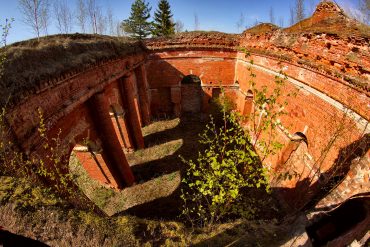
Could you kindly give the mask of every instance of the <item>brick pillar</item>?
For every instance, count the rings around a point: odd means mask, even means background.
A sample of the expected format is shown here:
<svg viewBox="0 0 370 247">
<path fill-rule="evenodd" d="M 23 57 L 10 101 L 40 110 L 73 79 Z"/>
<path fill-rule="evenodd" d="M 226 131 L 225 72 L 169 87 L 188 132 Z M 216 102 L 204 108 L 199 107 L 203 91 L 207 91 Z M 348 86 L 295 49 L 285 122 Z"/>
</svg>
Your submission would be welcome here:
<svg viewBox="0 0 370 247">
<path fill-rule="evenodd" d="M 89 105 L 98 134 L 99 132 L 99 137 L 102 142 L 103 152 L 103 157 L 106 162 L 105 162 L 119 188 L 123 188 L 124 184 L 125 185 L 131 186 L 135 181 L 133 174 L 124 154 L 117 137 L 109 113 L 109 105 L 105 97 L 104 93 L 96 93 L 89 101 Z"/>
<path fill-rule="evenodd" d="M 119 111 L 114 110 L 113 108 L 113 112 L 112 121 L 113 121 L 116 132 L 119 137 L 119 140 L 123 148 L 127 149 L 127 151 L 131 151 L 135 149 L 134 147 L 135 147 L 132 136 L 129 134 L 131 133 L 127 117 L 127 113 L 123 110 Z"/>
<path fill-rule="evenodd" d="M 252 113 L 253 107 L 253 93 L 249 90 L 246 96 L 244 93 L 240 92 L 239 91 L 239 95 L 238 104 L 237 104 L 239 112 L 243 115 L 249 115 Z"/>
<path fill-rule="evenodd" d="M 135 86 L 134 88 L 135 79 L 133 73 L 127 77 L 122 78 L 119 82 L 119 88 L 121 92 L 122 100 L 124 109 L 127 111 L 127 117 L 129 122 L 130 128 L 130 135 L 134 138 L 132 138 L 136 148 L 141 149 L 145 147 L 144 140 L 141 129 L 140 113 L 137 94 L 136 96 L 135 91 Z"/>
<path fill-rule="evenodd" d="M 173 104 L 173 110 L 174 114 L 176 117 L 180 117 L 181 115 L 181 87 L 171 87 L 171 101 Z"/>
<path fill-rule="evenodd" d="M 135 73 L 137 82 L 138 93 L 140 100 L 140 106 L 142 121 L 142 126 L 148 125 L 150 122 L 150 109 L 148 85 L 146 73 L 146 69 L 145 69 L 144 65 L 142 65 L 135 69 Z"/>
</svg>

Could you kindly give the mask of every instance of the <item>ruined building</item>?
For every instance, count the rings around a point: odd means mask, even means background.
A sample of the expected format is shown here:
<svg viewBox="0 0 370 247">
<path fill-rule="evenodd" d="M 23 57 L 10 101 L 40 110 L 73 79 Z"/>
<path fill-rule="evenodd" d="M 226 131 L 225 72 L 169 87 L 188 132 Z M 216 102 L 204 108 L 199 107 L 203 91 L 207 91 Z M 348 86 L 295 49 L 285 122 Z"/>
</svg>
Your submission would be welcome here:
<svg viewBox="0 0 370 247">
<path fill-rule="evenodd" d="M 118 38 L 83 35 L 59 35 L 16 43 L 9 47 L 8 61 L 1 83 L 2 104 L 7 106 L 6 120 L 11 130 L 12 139 L 19 149 L 31 156 L 46 156 L 42 138 L 38 135 L 39 113 L 41 108 L 49 139 L 59 135 L 64 147 L 64 159 L 67 163 L 73 150 L 89 175 L 107 186 L 122 189 L 135 183 L 135 178 L 126 159 L 124 150 L 137 150 L 145 147 L 141 127 L 150 123 L 151 119 L 163 116 L 179 116 L 185 112 L 207 113 L 210 99 L 219 96 L 223 87 L 227 96 L 235 102 L 237 112 L 247 115 L 251 112 L 254 96 L 249 84 L 251 68 L 256 76 L 257 87 L 273 88 L 275 79 L 282 70 L 287 76 L 285 90 L 295 92 L 295 97 L 287 97 L 286 115 L 282 116 L 278 130 L 279 140 L 285 144 L 284 148 L 267 162 L 273 170 L 281 172 L 285 171 L 296 174 L 291 180 L 270 181 L 285 208 L 301 210 L 310 207 L 315 209 L 309 216 L 312 227 L 307 230 L 310 236 L 318 241 L 325 241 L 325 236 L 333 234 L 332 246 L 341 246 L 364 236 L 370 224 L 369 190 L 370 186 L 370 135 L 370 84 L 369 27 L 347 17 L 335 3 L 323 1 L 317 8 L 313 16 L 286 29 L 282 29 L 270 24 L 261 24 L 237 35 L 214 32 L 193 32 L 177 34 L 173 37 L 152 39 L 142 42 L 124 41 Z M 330 216 L 345 219 L 345 214 L 353 215 L 345 224 L 331 220 L 325 221 L 323 212 L 333 212 Z M 340 128 L 345 136 L 335 146 L 328 148 L 331 138 L 337 134 Z"/>
</svg>

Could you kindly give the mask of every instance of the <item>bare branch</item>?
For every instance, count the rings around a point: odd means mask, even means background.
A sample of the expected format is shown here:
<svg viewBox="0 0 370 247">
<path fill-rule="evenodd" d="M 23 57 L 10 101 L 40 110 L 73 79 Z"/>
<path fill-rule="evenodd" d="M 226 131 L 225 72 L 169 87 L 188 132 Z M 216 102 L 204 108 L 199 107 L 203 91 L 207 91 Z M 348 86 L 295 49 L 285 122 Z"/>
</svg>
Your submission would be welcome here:
<svg viewBox="0 0 370 247">
<path fill-rule="evenodd" d="M 78 0 L 77 12 L 76 17 L 78 21 L 78 25 L 80 26 L 82 32 L 85 33 L 86 31 L 86 25 L 87 13 L 86 4 L 84 0 Z"/>
<path fill-rule="evenodd" d="M 238 33 L 242 31 L 241 28 L 245 27 L 244 26 L 245 18 L 243 14 L 244 13 L 241 13 L 239 18 L 236 24 L 238 31 Z"/>
<path fill-rule="evenodd" d="M 199 30 L 200 26 L 198 15 L 197 13 L 194 13 L 194 29 L 195 31 Z"/>
<path fill-rule="evenodd" d="M 61 0 L 54 2 L 54 12 L 57 23 L 57 27 L 58 27 L 60 33 L 70 33 L 72 29 L 72 14 L 70 9 L 66 0 Z"/>
<path fill-rule="evenodd" d="M 269 14 L 270 18 L 270 23 L 275 24 L 275 19 L 274 10 L 272 6 L 271 5 Z"/>
<path fill-rule="evenodd" d="M 109 6 L 107 10 L 107 15 L 106 19 L 108 27 L 109 33 L 110 35 L 114 35 L 115 28 L 114 26 L 114 22 L 113 18 L 114 19 L 112 10 L 110 6 Z"/>
<path fill-rule="evenodd" d="M 298 22 L 302 21 L 305 17 L 304 2 L 304 0 L 296 0 L 295 13 L 296 20 L 294 21 Z"/>
<path fill-rule="evenodd" d="M 21 12 L 23 15 L 23 22 L 30 27 L 37 36 L 39 39 L 41 31 L 45 33 L 47 33 L 48 22 L 49 18 L 49 4 L 48 0 L 18 0 L 19 8 Z"/>
<path fill-rule="evenodd" d="M 176 33 L 178 33 L 183 32 L 184 24 L 182 21 L 178 20 L 177 20 L 175 24 L 175 29 Z"/>
</svg>

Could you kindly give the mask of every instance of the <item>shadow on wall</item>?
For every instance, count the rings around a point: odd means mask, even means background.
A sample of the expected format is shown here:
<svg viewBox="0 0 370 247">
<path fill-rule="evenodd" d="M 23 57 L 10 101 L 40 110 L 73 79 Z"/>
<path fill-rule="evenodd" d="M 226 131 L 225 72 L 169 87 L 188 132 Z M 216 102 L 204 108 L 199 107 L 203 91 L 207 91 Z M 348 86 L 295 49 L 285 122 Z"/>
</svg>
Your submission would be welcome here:
<svg viewBox="0 0 370 247">
<path fill-rule="evenodd" d="M 334 163 L 328 171 L 321 174 L 318 180 L 313 185 L 310 178 L 306 178 L 298 182 L 294 188 L 275 188 L 274 193 L 282 196 L 291 209 L 298 211 L 303 210 L 308 210 L 314 208 L 317 203 L 325 197 L 345 179 L 351 168 L 351 164 L 359 159 L 364 157 L 370 148 L 370 134 L 365 134 L 364 136 L 343 148 L 339 150 L 339 154 Z"/>
</svg>

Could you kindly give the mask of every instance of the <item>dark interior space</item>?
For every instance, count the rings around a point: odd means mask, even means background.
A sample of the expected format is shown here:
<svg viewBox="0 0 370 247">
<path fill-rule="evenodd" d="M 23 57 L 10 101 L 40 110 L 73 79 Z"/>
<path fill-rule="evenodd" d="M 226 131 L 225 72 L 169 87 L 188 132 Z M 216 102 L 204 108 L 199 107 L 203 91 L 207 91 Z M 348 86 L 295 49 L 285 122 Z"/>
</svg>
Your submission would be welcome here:
<svg viewBox="0 0 370 247">
<path fill-rule="evenodd" d="M 341 205 L 336 209 L 324 216 L 318 221 L 311 225 L 306 228 L 308 234 L 311 240 L 314 247 L 321 246 L 325 246 L 328 242 L 333 240 L 343 235 L 352 229 L 362 221 L 368 216 L 368 210 L 369 198 L 356 198 L 358 199 L 353 199 L 346 202 Z"/>
</svg>

